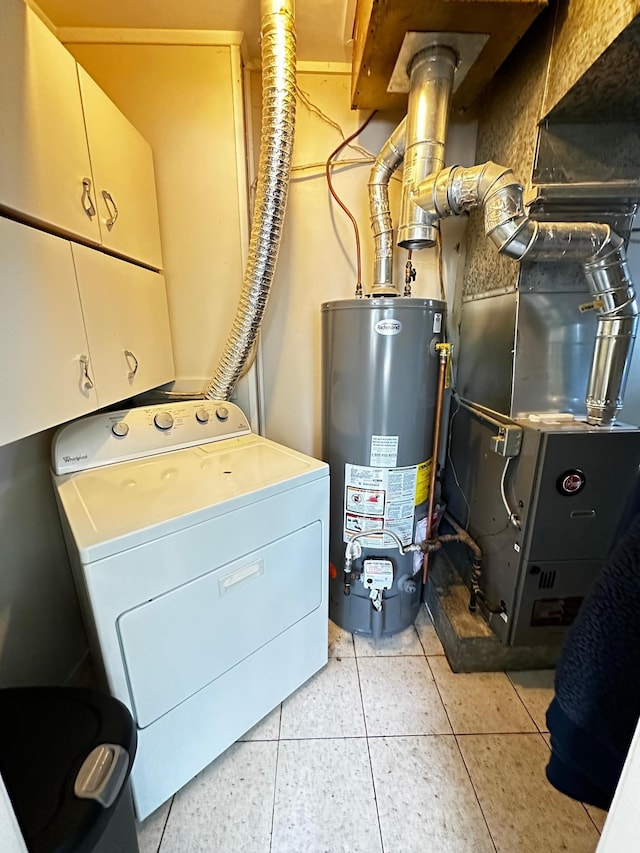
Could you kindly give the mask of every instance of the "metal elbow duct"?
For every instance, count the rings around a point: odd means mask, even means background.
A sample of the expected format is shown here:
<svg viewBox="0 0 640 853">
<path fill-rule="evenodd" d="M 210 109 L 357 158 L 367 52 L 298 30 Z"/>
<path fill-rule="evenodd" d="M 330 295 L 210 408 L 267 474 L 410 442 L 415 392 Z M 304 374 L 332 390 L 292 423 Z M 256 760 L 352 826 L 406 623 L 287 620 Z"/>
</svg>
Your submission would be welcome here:
<svg viewBox="0 0 640 853">
<path fill-rule="evenodd" d="M 590 424 L 605 426 L 614 423 L 623 403 L 624 390 L 638 323 L 638 308 L 622 239 L 605 224 L 596 223 L 536 222 L 524 212 L 522 187 L 510 169 L 490 162 L 470 168 L 452 167 L 429 177 L 412 194 L 414 201 L 429 214 L 441 218 L 483 206 L 485 233 L 500 252 L 518 261 L 527 260 L 549 261 L 574 260 L 580 261 L 596 307 L 599 312 L 597 333 L 586 398 L 587 420 Z"/>
<path fill-rule="evenodd" d="M 288 191 L 294 135 L 296 69 L 294 11 L 294 0 L 261 0 L 262 76 L 262 129 L 256 195 L 247 264 L 239 301 L 231 332 L 213 376 L 203 393 L 208 399 L 228 399 L 252 350 L 265 309 L 278 255 Z"/>
<path fill-rule="evenodd" d="M 399 289 L 393 286 L 393 230 L 390 210 L 388 189 L 390 178 L 403 160 L 405 148 L 406 116 L 396 128 L 381 149 L 371 170 L 368 185 L 370 219 L 375 248 L 373 278 L 370 295 L 399 295 Z"/>
</svg>

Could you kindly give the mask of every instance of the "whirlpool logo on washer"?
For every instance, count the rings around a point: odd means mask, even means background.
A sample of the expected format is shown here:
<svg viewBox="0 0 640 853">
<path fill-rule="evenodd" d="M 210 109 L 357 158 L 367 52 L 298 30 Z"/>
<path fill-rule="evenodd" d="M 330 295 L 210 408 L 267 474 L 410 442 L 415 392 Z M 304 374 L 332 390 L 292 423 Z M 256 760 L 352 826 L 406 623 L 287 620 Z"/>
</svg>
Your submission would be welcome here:
<svg viewBox="0 0 640 853">
<path fill-rule="evenodd" d="M 398 320 L 388 319 L 378 321 L 375 325 L 375 330 L 378 334 L 386 336 L 393 336 L 399 334 L 402 329 L 402 323 Z"/>
</svg>

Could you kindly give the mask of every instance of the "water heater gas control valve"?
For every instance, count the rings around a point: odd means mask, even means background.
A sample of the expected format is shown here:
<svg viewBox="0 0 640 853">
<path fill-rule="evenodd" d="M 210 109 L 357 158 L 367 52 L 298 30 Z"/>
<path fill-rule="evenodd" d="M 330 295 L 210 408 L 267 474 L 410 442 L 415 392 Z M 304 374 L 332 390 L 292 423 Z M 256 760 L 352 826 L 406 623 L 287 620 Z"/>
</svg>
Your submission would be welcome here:
<svg viewBox="0 0 640 853">
<path fill-rule="evenodd" d="M 365 588 L 372 590 L 383 590 L 390 589 L 393 584 L 393 564 L 391 560 L 387 559 L 382 559 L 368 558 L 363 561 L 363 565 L 361 578 Z"/>
</svg>

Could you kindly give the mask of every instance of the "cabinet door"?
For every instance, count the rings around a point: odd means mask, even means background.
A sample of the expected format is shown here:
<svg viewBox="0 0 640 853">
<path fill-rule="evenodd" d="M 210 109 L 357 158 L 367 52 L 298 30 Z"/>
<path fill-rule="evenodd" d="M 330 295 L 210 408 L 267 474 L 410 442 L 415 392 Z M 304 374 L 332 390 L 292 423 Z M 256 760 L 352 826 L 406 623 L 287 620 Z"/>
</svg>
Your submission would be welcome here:
<svg viewBox="0 0 640 853">
<path fill-rule="evenodd" d="M 162 275 L 83 246 L 73 244 L 73 253 L 100 408 L 175 379 L 164 279 Z"/>
<path fill-rule="evenodd" d="M 89 355 L 70 245 L 68 241 L 0 217 L 0 297 L 2 305 L 0 316 L 0 385 L 3 403 L 3 415 L 0 421 L 0 444 L 5 444 L 97 409 L 96 393 L 87 375 L 93 380 L 91 363 L 87 359 L 86 370 L 81 360 Z"/>
<path fill-rule="evenodd" d="M 114 252 L 141 262 L 155 269 L 162 269 L 161 249 L 152 153 L 150 146 L 86 72 L 78 65 L 78 70 L 88 139 L 95 182 L 103 246 Z"/>
<path fill-rule="evenodd" d="M 34 221 L 98 244 L 100 237 L 82 109 L 75 60 L 22 0 L 1 0 L 0 10 L 0 148 L 2 163 L 0 170 L 0 207 L 14 212 L 21 218 Z"/>
</svg>

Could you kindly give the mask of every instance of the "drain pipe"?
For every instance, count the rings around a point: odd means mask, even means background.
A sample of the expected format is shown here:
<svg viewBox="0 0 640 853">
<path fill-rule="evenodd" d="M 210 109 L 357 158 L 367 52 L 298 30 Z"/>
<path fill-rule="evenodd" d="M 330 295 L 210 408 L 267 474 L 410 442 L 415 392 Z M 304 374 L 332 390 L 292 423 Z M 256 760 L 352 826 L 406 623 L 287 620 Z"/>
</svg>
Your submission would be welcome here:
<svg viewBox="0 0 640 853">
<path fill-rule="evenodd" d="M 294 0 L 261 0 L 262 88 L 262 130 L 256 194 L 246 271 L 232 329 L 217 367 L 203 394 L 207 399 L 228 400 L 250 354 L 264 313 L 278 255 L 288 191 L 294 135 L 295 115 L 296 54 L 295 49 Z"/>
<path fill-rule="evenodd" d="M 393 233 L 388 190 L 390 178 L 403 161 L 405 148 L 406 116 L 396 128 L 381 149 L 371 170 L 368 185 L 369 204 L 371 228 L 373 233 L 375 250 L 373 276 L 373 282 L 369 292 L 369 296 L 400 296 L 399 289 L 393 285 Z"/>
<path fill-rule="evenodd" d="M 537 260 L 544 261 L 577 260 L 581 262 L 598 313 L 598 325 L 586 399 L 587 423 L 605 427 L 614 423 L 623 404 L 623 396 L 638 323 L 638 308 L 622 239 L 605 224 L 595 223 L 537 222 L 524 213 L 523 188 L 510 169 L 489 162 L 469 168 L 454 166 L 429 176 L 412 192 L 412 199 L 427 215 L 438 219 L 468 211 L 481 205 L 484 209 L 485 233 L 501 253 L 516 260 Z"/>
</svg>

